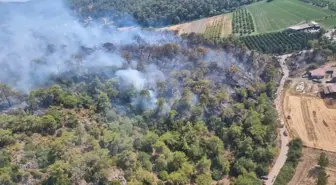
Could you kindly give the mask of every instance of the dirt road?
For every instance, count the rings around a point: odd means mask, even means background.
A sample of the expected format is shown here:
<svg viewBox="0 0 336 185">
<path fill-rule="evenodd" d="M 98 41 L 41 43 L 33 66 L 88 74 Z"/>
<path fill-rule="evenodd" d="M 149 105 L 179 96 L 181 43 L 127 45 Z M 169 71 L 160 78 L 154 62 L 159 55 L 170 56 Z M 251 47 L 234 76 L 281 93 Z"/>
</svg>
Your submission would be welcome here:
<svg viewBox="0 0 336 185">
<path fill-rule="evenodd" d="M 275 163 L 270 171 L 268 175 L 269 179 L 266 181 L 266 185 L 273 185 L 274 181 L 280 170 L 284 164 L 287 158 L 288 148 L 289 139 L 288 136 L 284 136 L 283 132 L 285 131 L 287 132 L 285 127 L 279 129 L 281 140 L 281 147 L 279 155 Z M 285 63 L 285 59 L 291 55 L 282 55 L 280 60 L 280 64 L 283 72 L 283 76 L 280 82 L 280 84 L 277 90 L 275 102 L 277 113 L 278 111 L 278 116 L 282 124 L 284 124 L 284 118 L 282 108 L 282 102 L 284 93 L 283 88 L 284 90 L 284 84 L 289 74 L 289 71 Z"/>
</svg>

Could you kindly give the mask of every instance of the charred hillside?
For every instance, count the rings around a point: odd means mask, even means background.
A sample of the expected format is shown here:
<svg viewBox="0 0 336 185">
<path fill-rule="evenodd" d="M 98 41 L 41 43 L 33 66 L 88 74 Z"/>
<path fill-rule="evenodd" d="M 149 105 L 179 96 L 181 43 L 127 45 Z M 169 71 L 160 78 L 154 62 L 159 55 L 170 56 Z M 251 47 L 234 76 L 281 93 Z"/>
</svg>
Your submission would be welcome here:
<svg viewBox="0 0 336 185">
<path fill-rule="evenodd" d="M 275 59 L 269 56 L 252 52 L 236 44 L 234 40 L 208 40 L 199 35 L 185 35 L 181 38 L 169 32 L 152 32 L 139 29 L 121 31 L 111 25 L 102 27 L 95 25 L 83 27 L 60 2 L 47 2 L 36 6 L 19 16 L 14 16 L 7 21 L 12 24 L 0 31 L 1 48 L 0 59 L 1 100 L 0 129 L 0 184 L 127 184 L 207 184 L 227 178 L 236 184 L 260 184 L 259 176 L 267 174 L 267 168 L 276 152 L 274 143 L 277 125 L 276 116 L 272 103 L 275 86 L 280 76 Z M 35 19 L 29 24 L 19 24 Z"/>
</svg>

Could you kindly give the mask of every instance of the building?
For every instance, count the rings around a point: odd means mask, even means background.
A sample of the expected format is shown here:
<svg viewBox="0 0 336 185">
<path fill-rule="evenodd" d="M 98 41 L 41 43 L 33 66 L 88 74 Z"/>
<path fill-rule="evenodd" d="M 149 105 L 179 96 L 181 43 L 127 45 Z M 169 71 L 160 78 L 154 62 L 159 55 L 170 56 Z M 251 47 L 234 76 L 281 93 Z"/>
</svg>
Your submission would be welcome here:
<svg viewBox="0 0 336 185">
<path fill-rule="evenodd" d="M 327 82 L 330 83 L 335 83 L 336 81 L 336 67 L 331 67 L 327 69 L 326 70 L 326 74 L 331 76 L 329 76 L 330 81 Z"/>
<path fill-rule="evenodd" d="M 336 67 L 330 67 L 326 69 L 326 73 L 332 75 L 336 75 Z"/>
<path fill-rule="evenodd" d="M 309 24 L 305 23 L 307 24 L 303 24 L 289 27 L 288 29 L 290 30 L 297 31 L 301 31 L 314 30 L 318 30 L 320 29 L 320 25 L 314 21 L 311 21 Z"/>
<path fill-rule="evenodd" d="M 309 78 L 314 79 L 322 79 L 327 76 L 332 79 L 330 82 L 336 82 L 336 67 L 335 67 L 328 65 L 324 65 L 316 69 L 310 71 L 309 74 Z"/>
<path fill-rule="evenodd" d="M 327 97 L 331 97 L 336 98 L 336 86 L 334 83 L 333 85 L 329 85 L 324 87 L 323 90 L 324 96 Z"/>
<path fill-rule="evenodd" d="M 328 67 L 329 66 L 324 66 L 326 65 L 322 66 L 314 70 L 311 70 L 309 73 L 309 77 L 312 79 L 322 79 L 324 78 L 326 74 L 326 70 Z"/>
</svg>

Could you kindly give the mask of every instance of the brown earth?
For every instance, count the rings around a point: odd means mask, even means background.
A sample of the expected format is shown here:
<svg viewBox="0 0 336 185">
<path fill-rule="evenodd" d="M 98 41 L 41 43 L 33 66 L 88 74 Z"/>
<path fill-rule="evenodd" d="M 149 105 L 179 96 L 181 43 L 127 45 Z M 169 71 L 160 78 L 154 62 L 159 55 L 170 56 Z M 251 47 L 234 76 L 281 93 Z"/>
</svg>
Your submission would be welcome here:
<svg viewBox="0 0 336 185">
<path fill-rule="evenodd" d="M 222 37 L 227 36 L 231 34 L 232 34 L 232 19 L 230 17 L 226 16 L 223 17 L 223 22 L 222 33 L 221 35 Z"/>
<path fill-rule="evenodd" d="M 207 26 L 211 26 L 214 22 L 221 21 L 223 21 L 223 24 L 221 36 L 226 36 L 231 34 L 232 32 L 232 22 L 230 17 L 226 15 L 218 15 L 220 16 L 216 16 L 202 19 L 194 21 L 181 24 L 175 25 L 168 27 L 168 30 L 177 31 L 178 31 L 178 34 L 189 33 L 193 33 L 191 32 L 198 33 L 204 33 Z"/>
<path fill-rule="evenodd" d="M 303 141 L 304 145 L 310 147 L 314 148 L 321 149 L 328 151 L 336 152 L 336 109 L 331 109 L 327 107 L 323 100 L 317 97 L 298 95 L 294 95 L 286 92 L 284 103 L 284 112 L 286 119 L 287 117 L 286 123 L 292 138 L 296 137 L 300 137 Z"/>
<path fill-rule="evenodd" d="M 317 164 L 320 154 L 323 151 L 316 149 L 308 148 L 304 148 L 303 151 L 304 154 L 299 163 L 295 171 L 295 174 L 293 178 L 288 185 L 315 185 L 316 183 L 317 176 L 319 171 Z M 330 152 L 326 152 L 329 158 L 329 164 L 327 168 L 326 167 L 326 171 L 329 176 L 328 181 L 328 185 L 335 185 L 336 183 L 336 153 Z"/>
</svg>

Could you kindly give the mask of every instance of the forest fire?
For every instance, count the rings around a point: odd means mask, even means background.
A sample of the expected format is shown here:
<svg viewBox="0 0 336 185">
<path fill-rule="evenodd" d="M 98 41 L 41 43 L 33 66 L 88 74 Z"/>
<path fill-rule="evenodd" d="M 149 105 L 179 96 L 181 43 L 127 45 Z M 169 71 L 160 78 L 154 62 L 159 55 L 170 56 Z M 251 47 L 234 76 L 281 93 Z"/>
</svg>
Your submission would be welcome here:
<svg viewBox="0 0 336 185">
<path fill-rule="evenodd" d="M 120 31 L 112 25 L 99 26 L 93 23 L 83 26 L 61 1 L 33 1 L 24 6 L 19 6 L 16 12 L 8 11 L 0 25 L 10 22 L 11 26 L 0 29 L 0 80 L 2 84 L 0 88 L 1 97 L 0 134 L 0 155 L 9 158 L 5 164 L 7 170 L 5 175 L 9 182 L 36 184 L 77 184 L 150 183 L 158 180 L 178 184 L 186 184 L 194 180 L 198 184 L 205 180 L 209 182 L 222 180 L 224 176 L 229 174 L 239 182 L 248 179 L 252 182 L 261 182 L 256 176 L 266 175 L 264 169 L 270 164 L 274 155 L 274 143 L 277 125 L 276 114 L 271 101 L 280 72 L 276 70 L 277 61 L 269 56 L 249 51 L 230 40 L 213 41 L 196 34 L 185 35 L 181 38 L 170 32 L 153 32 L 139 28 Z M 15 153 L 12 149 L 14 145 L 19 147 Z M 227 153 L 232 153 L 232 157 L 227 157 Z"/>
</svg>

